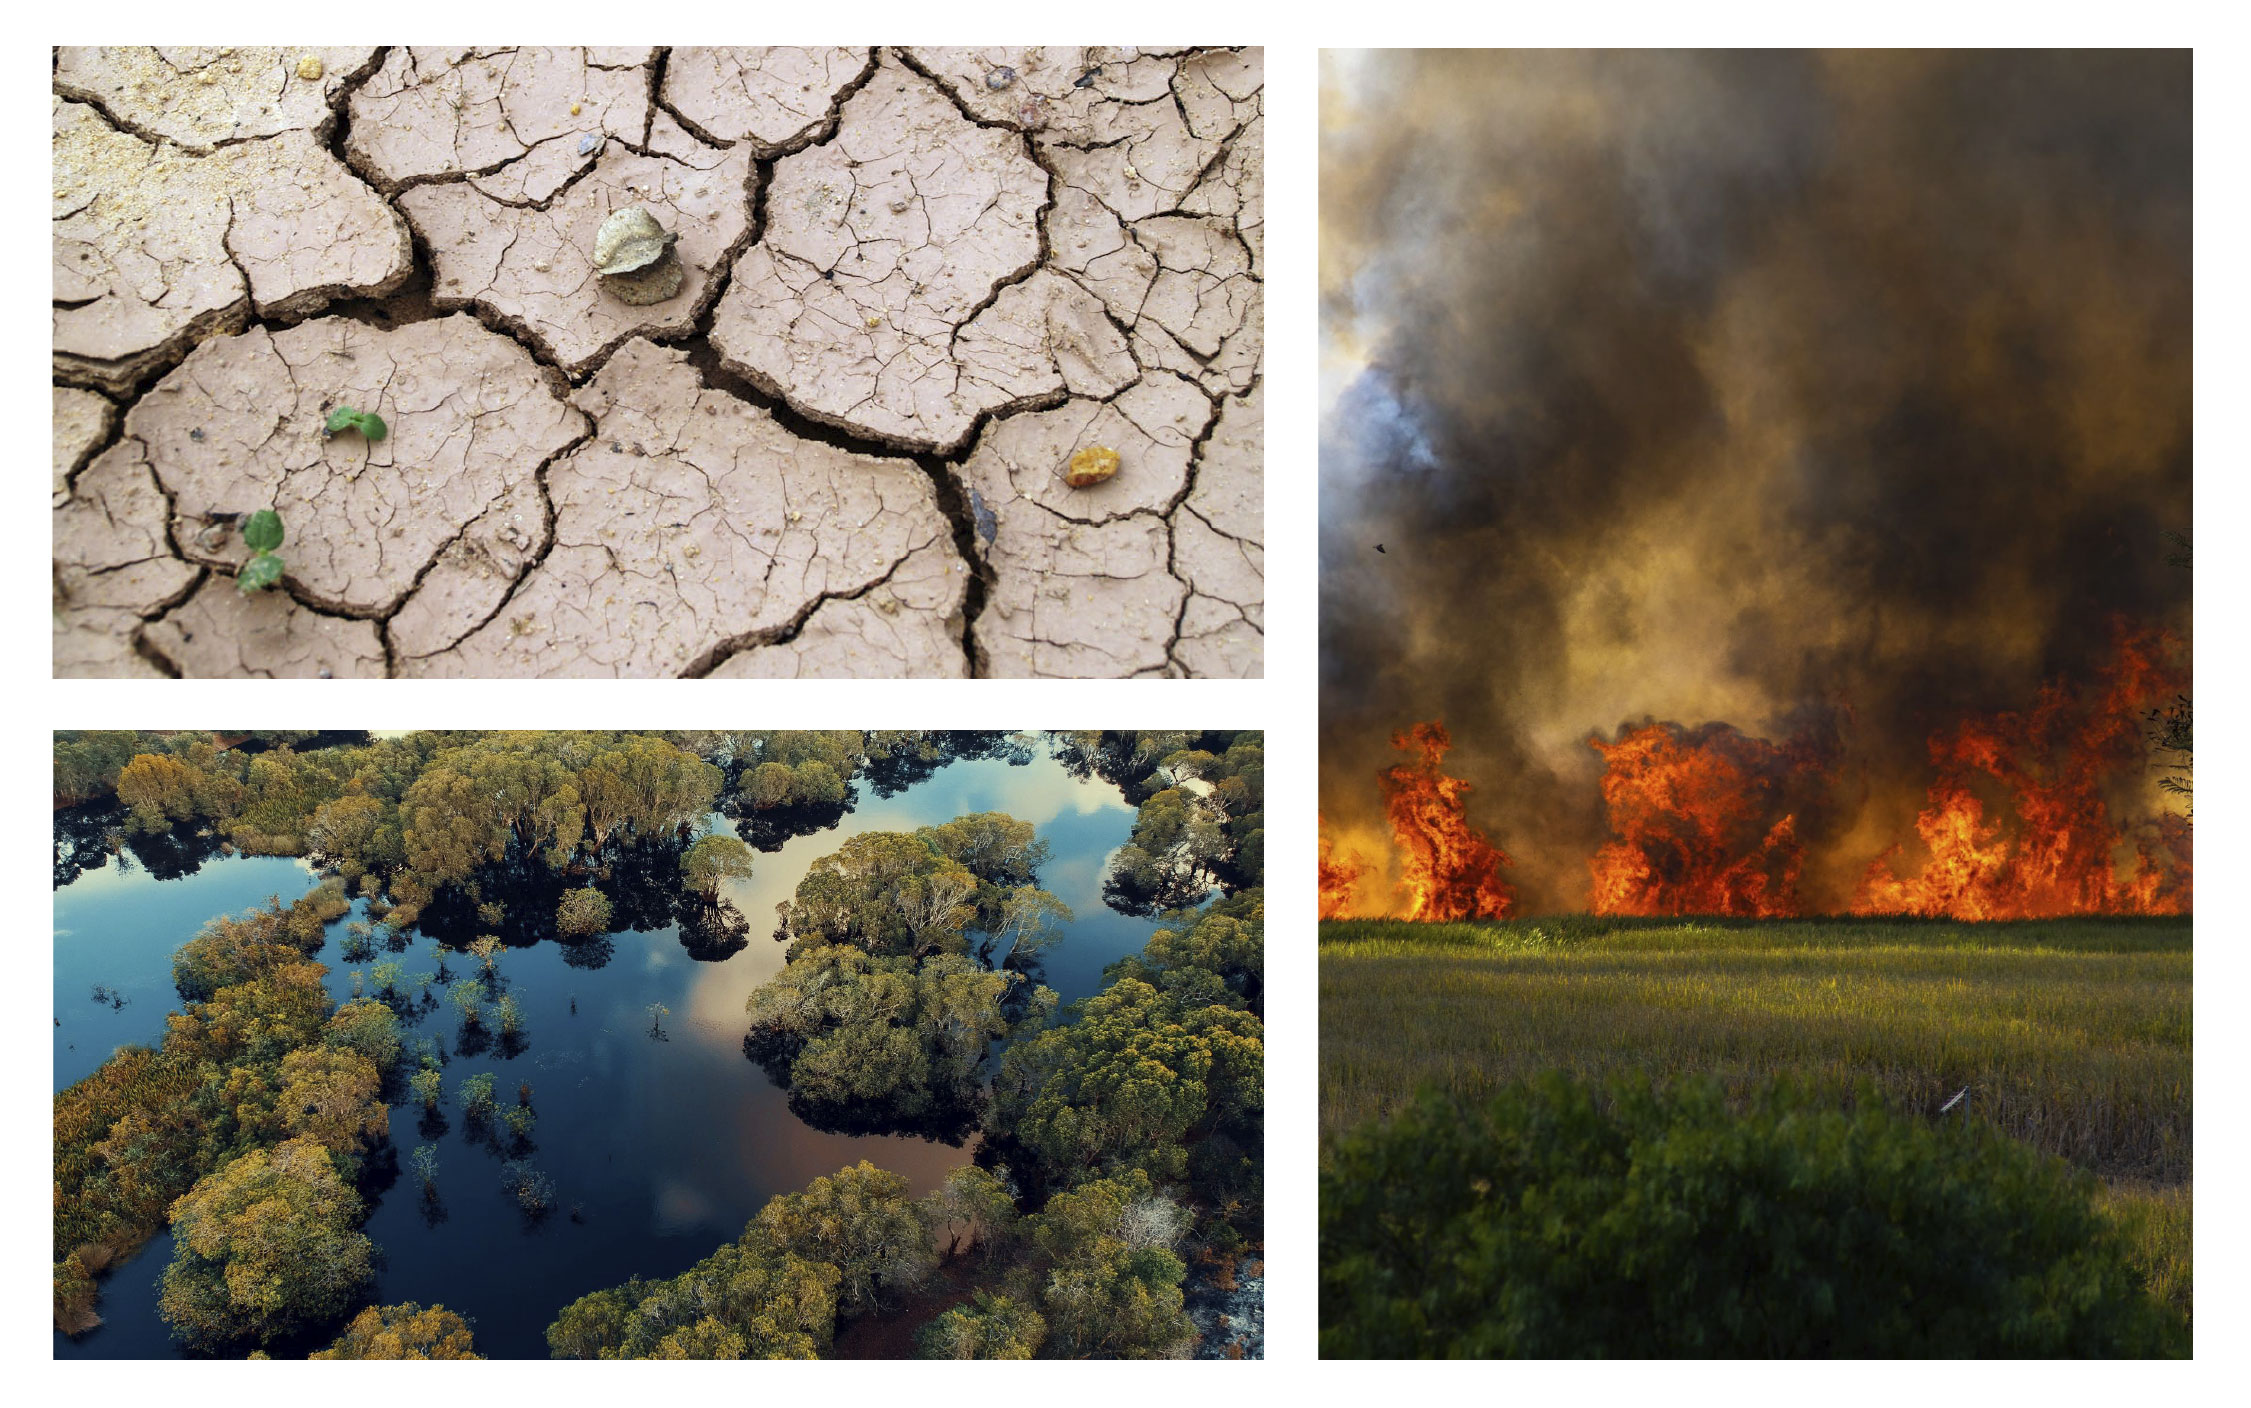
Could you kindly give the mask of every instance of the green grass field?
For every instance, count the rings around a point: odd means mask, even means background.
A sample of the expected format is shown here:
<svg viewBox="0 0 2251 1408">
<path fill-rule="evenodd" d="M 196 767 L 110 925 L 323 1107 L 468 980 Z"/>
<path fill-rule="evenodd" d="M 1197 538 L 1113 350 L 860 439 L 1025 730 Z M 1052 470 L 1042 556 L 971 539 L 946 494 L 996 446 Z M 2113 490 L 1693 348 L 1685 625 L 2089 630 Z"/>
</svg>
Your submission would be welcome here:
<svg viewBox="0 0 2251 1408">
<path fill-rule="evenodd" d="M 1946 922 L 1625 920 L 1570 916 L 1495 924 L 1422 925 L 1383 921 L 1330 922 L 1321 927 L 1321 1118 L 1324 1149 L 1339 1131 L 1388 1110 L 1425 1082 L 1468 1093 L 1549 1068 L 1584 1076 L 1709 1074 L 1745 1085 L 1781 1075 L 1850 1087 L 1867 1081 L 1909 1106 L 1933 1110 L 1966 1085 L 1970 1114 L 2122 1184 L 2170 1189 L 2191 1178 L 2191 922 L 2182 919 L 2082 920 L 1973 925 Z"/>
<path fill-rule="evenodd" d="M 1706 1074 L 1745 1088 L 1783 1075 L 1844 1090 L 1870 1085 L 1907 1106 L 1933 1111 L 1966 1085 L 1968 1114 L 2098 1173 L 2109 1184 L 2105 1202 L 2131 1237 L 2157 1295 L 2187 1312 L 2191 1305 L 2192 945 L 2189 919 L 2062 920 L 1995 924 L 1840 919 L 1784 921 L 1606 919 L 1580 915 L 1481 925 L 1339 920 L 1320 926 L 1321 1132 L 1324 1153 L 1339 1132 L 1390 1110 L 1426 1083 L 1466 1094 L 1559 1067 L 1578 1076 Z"/>
</svg>

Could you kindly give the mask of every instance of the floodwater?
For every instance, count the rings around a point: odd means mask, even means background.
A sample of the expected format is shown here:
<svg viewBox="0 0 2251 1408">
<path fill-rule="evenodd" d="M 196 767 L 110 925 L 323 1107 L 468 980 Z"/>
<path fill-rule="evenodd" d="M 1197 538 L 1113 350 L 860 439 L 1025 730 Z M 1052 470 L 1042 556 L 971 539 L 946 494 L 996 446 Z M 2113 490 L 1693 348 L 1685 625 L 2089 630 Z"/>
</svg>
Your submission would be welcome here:
<svg viewBox="0 0 2251 1408">
<path fill-rule="evenodd" d="M 504 951 L 498 974 L 524 1014 L 521 1042 L 464 1041 L 450 1003 L 429 1002 L 410 1013 L 407 1039 L 432 1038 L 444 1051 L 445 1102 L 431 1125 L 401 1088 L 390 1113 L 396 1173 L 371 1173 L 366 1232 L 383 1250 L 372 1303 L 440 1303 L 472 1319 L 478 1351 L 488 1357 L 546 1357 L 544 1329 L 566 1303 L 629 1278 L 673 1276 L 735 1236 L 768 1198 L 862 1159 L 905 1175 L 919 1196 L 968 1159 L 971 1150 L 906 1135 L 850 1136 L 813 1130 L 789 1111 L 785 1095 L 743 1053 L 745 999 L 784 964 L 784 946 L 771 940 L 775 903 L 788 899 L 811 864 L 857 832 L 908 829 L 992 809 L 1034 822 L 1053 853 L 1040 878 L 1077 916 L 1045 959 L 1044 981 L 1067 1002 L 1098 990 L 1103 966 L 1139 949 L 1157 925 L 1104 907 L 1100 882 L 1110 856 L 1127 839 L 1136 813 L 1110 783 L 1075 779 L 1038 748 L 1027 763 L 958 760 L 888 799 L 859 784 L 856 804 L 833 828 L 791 838 L 722 893 L 748 921 L 748 943 L 722 959 L 710 944 L 692 954 L 676 925 L 571 949 L 547 940 Z M 170 984 L 170 954 L 211 916 L 305 893 L 319 878 L 300 860 L 217 855 L 194 866 L 118 862 L 114 855 L 55 890 L 55 1087 L 81 1079 L 123 1042 L 155 1043 L 178 999 Z M 172 1250 L 166 1233 L 102 1282 L 103 1326 L 75 1340 L 55 1335 L 57 1357 L 153 1357 L 178 1353 L 155 1310 L 156 1284 Z M 529 1083 L 537 1121 L 526 1150 L 468 1132 L 455 1095 L 465 1077 L 490 1070 L 503 1108 Z M 531 1220 L 501 1187 L 501 1163 L 520 1157 L 554 1181 L 555 1211 Z M 478 960 L 417 933 L 405 952 L 375 951 L 415 972 L 476 976 Z M 320 957 L 339 1000 L 350 996 L 353 968 L 340 955 L 348 918 L 331 924 Z M 436 1148 L 438 1202 L 423 1199 L 406 1157 L 418 1143 Z M 332 1338 L 332 1331 L 272 1351 L 302 1354 Z M 115 990 L 125 1005 L 93 998 L 96 983 Z"/>
</svg>

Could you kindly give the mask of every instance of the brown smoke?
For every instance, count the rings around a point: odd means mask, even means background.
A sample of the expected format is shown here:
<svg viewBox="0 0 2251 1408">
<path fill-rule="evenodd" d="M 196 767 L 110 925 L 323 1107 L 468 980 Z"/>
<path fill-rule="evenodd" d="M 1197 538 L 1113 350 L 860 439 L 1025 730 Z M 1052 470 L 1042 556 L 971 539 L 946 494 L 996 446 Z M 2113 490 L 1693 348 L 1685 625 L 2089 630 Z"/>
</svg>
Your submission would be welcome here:
<svg viewBox="0 0 2251 1408">
<path fill-rule="evenodd" d="M 1475 783 L 1467 820 L 1510 853 L 1524 912 L 1588 907 L 1591 856 L 1615 841 L 1591 733 L 1613 746 L 1660 722 L 1679 740 L 1717 723 L 1781 749 L 1824 729 L 1828 784 L 1813 804 L 1728 822 L 1726 851 L 1812 909 L 1850 908 L 1874 859 L 1915 830 L 1934 780 L 1933 737 L 2103 677 L 2118 621 L 2189 637 L 2189 574 L 2166 565 L 2163 531 L 2187 529 L 2190 510 L 2190 62 L 2186 53 L 1586 54 L 1465 52 L 1331 57 L 1323 93 L 1322 810 L 1340 845 L 1372 858 L 1387 853 L 1380 787 L 1394 730 L 1443 718 L 1458 746 L 1447 770 Z M 2153 781 L 2130 767 L 2104 784 L 2114 818 L 2158 811 Z M 1685 834 L 1650 841 L 1658 858 L 1705 844 Z"/>
</svg>

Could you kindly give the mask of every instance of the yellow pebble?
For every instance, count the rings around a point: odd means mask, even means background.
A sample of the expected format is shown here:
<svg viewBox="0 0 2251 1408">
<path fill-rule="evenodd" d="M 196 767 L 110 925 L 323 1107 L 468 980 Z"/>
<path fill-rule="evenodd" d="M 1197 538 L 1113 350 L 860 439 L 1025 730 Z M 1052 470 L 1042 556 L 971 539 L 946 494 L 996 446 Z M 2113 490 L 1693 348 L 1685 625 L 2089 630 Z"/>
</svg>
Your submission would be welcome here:
<svg viewBox="0 0 2251 1408">
<path fill-rule="evenodd" d="M 1069 461 L 1065 477 L 1068 485 L 1075 488 L 1089 487 L 1106 481 L 1115 476 L 1120 467 L 1120 457 L 1114 449 L 1098 446 L 1091 446 L 1075 452 Z"/>
<path fill-rule="evenodd" d="M 575 116 L 580 114 L 582 110 L 582 105 L 574 102 L 569 109 L 571 115 Z"/>
<path fill-rule="evenodd" d="M 319 81 L 324 75 L 324 65 L 318 57 L 308 55 L 300 59 L 296 69 L 297 75 L 302 81 Z"/>
</svg>

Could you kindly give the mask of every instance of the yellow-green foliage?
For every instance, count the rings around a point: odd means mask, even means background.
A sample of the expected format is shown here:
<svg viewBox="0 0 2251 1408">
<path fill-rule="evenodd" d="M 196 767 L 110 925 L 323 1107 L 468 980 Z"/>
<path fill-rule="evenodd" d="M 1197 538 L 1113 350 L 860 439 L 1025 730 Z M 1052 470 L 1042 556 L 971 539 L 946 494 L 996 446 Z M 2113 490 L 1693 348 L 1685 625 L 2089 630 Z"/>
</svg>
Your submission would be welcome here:
<svg viewBox="0 0 2251 1408">
<path fill-rule="evenodd" d="M 350 1161 L 388 1125 L 378 1069 L 356 1015 L 337 1027 L 320 965 L 304 959 L 291 932 L 295 910 L 273 904 L 240 916 L 215 919 L 175 956 L 174 970 L 185 1008 L 170 1015 L 161 1048 L 124 1047 L 96 1071 L 54 1097 L 54 1256 L 75 1266 L 57 1266 L 56 1323 L 67 1330 L 95 1324 L 88 1272 L 100 1271 L 162 1228 L 174 1201 L 238 1155 L 303 1132 Z M 324 1037 L 353 1038 L 324 1048 Z"/>
<path fill-rule="evenodd" d="M 214 1347 L 253 1335 L 263 1343 L 329 1320 L 346 1310 L 373 1273 L 374 1244 L 356 1228 L 363 1210 L 359 1196 L 341 1177 L 329 1150 L 312 1138 L 300 1136 L 268 1149 L 253 1149 L 202 1180 L 172 1207 L 175 1254 L 163 1277 L 158 1309 L 177 1337 L 195 1346 Z"/>
<path fill-rule="evenodd" d="M 2191 1146 L 2191 940 L 2188 920 L 2066 921 L 1990 925 L 1848 921 L 1620 921 L 1579 916 L 1491 925 L 1323 924 L 1321 952 L 1321 1140 L 1397 1107 L 1425 1081 L 1469 1095 L 1551 1068 L 1580 1076 L 1712 1074 L 1738 1089 L 1781 1075 L 1840 1087 L 1870 1081 L 1907 1108 L 1932 1110 L 1967 1085 L 1969 1116 L 2110 1177 L 2172 1184 L 2188 1178 Z"/>
<path fill-rule="evenodd" d="M 327 1349 L 314 1352 L 308 1357 L 315 1360 L 374 1359 L 407 1360 L 462 1360 L 482 1358 L 474 1352 L 470 1327 L 460 1316 L 440 1306 L 423 1307 L 412 1301 L 400 1305 L 365 1308 Z"/>
<path fill-rule="evenodd" d="M 829 1349 L 834 1331 L 840 1270 L 830 1262 L 805 1258 L 778 1246 L 754 1223 L 739 1241 L 725 1246 L 673 1279 L 650 1282 L 638 1279 L 584 1296 L 564 1308 L 546 1333 L 554 1358 L 615 1359 L 814 1359 Z"/>
<path fill-rule="evenodd" d="M 2192 1187 L 2187 1184 L 2171 1187 L 2120 1185 L 2108 1189 L 2102 1206 L 2126 1234 L 2136 1264 L 2141 1268 L 2153 1295 L 2186 1317 L 2193 1311 L 2192 1241 Z"/>
</svg>

